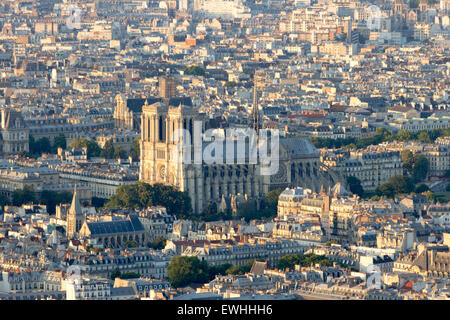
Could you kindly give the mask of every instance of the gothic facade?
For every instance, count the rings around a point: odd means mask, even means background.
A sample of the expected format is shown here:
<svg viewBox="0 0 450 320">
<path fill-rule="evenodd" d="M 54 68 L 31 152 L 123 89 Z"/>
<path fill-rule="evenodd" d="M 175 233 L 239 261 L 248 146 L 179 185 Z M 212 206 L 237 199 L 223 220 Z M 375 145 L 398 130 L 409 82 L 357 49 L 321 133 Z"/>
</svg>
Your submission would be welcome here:
<svg viewBox="0 0 450 320">
<path fill-rule="evenodd" d="M 249 154 L 246 141 L 246 148 L 244 161 L 238 161 L 237 157 L 238 152 L 231 153 L 236 157 L 233 161 L 214 162 L 196 161 L 195 154 L 204 154 L 210 144 L 204 142 L 200 145 L 196 145 L 194 136 L 202 135 L 208 128 L 209 123 L 206 116 L 197 112 L 193 107 L 181 105 L 174 107 L 159 102 L 154 104 L 143 106 L 141 120 L 141 142 L 140 180 L 150 184 L 160 183 L 174 186 L 180 190 L 189 192 L 194 213 L 201 213 L 212 201 L 219 205 L 223 197 L 228 197 L 234 195 L 246 195 L 250 199 L 259 199 L 269 191 L 278 188 L 285 188 L 289 186 L 302 186 L 318 192 L 322 186 L 327 188 L 335 184 L 340 179 L 334 173 L 328 170 L 321 165 L 319 152 L 307 139 L 298 137 L 279 137 L 279 154 L 273 158 L 278 162 L 278 170 L 270 175 L 262 173 L 264 169 L 259 161 L 255 162 L 249 161 Z M 181 136 L 177 133 L 180 128 L 190 132 L 187 136 Z M 223 155 L 227 153 L 226 149 L 228 144 L 224 141 Z M 187 139 L 191 139 L 191 143 L 187 148 L 185 143 Z M 231 148 L 237 149 L 235 141 Z"/>
<path fill-rule="evenodd" d="M 2 154 L 5 155 L 16 154 L 22 151 L 29 152 L 29 130 L 26 126 L 23 118 L 20 112 L 11 110 L 2 109 L 1 114 L 1 137 L 0 141 Z"/>
</svg>

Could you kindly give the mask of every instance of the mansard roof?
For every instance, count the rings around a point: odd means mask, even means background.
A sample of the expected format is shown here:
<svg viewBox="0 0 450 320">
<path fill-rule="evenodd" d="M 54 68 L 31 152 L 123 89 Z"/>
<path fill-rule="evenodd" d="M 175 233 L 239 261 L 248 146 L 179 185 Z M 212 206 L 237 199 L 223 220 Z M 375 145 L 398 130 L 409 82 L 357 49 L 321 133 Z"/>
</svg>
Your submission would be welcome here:
<svg viewBox="0 0 450 320">
<path fill-rule="evenodd" d="M 141 232 L 145 231 L 145 230 L 140 221 L 136 215 L 129 215 L 126 220 L 111 221 L 101 222 L 94 222 L 86 223 L 92 235 L 100 235 L 121 234 L 125 234 L 137 232 Z"/>
</svg>

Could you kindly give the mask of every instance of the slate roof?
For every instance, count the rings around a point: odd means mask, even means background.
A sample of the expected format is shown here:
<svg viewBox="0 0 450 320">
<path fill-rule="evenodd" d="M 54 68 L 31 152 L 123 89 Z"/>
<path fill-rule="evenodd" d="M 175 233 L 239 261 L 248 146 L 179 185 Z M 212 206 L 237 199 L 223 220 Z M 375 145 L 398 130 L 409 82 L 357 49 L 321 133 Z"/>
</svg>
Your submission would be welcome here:
<svg viewBox="0 0 450 320">
<path fill-rule="evenodd" d="M 127 219 L 120 221 L 93 222 L 87 223 L 87 225 L 92 235 L 102 235 L 117 234 L 139 232 L 144 232 L 145 230 L 141 223 L 136 215 L 129 215 Z"/>
<path fill-rule="evenodd" d="M 319 154 L 318 150 L 314 146 L 310 141 L 304 138 L 298 137 L 293 137 L 289 138 L 280 138 L 280 144 L 286 149 L 288 153 L 291 157 L 314 156 L 318 156 Z"/>
</svg>

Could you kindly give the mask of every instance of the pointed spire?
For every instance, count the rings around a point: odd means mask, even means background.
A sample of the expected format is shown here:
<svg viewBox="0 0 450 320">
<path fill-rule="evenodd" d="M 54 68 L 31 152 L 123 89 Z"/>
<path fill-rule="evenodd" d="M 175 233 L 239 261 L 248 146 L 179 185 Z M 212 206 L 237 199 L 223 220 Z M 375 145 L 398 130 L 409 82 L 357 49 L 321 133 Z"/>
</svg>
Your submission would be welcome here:
<svg viewBox="0 0 450 320">
<path fill-rule="evenodd" d="M 78 195 L 77 190 L 77 185 L 75 184 L 73 197 L 70 209 L 69 210 L 69 214 L 77 216 L 82 215 L 82 211 Z"/>
<path fill-rule="evenodd" d="M 252 120 L 253 128 L 255 131 L 258 138 L 259 136 L 259 131 L 261 127 L 261 121 L 259 113 L 258 100 L 258 90 L 257 86 L 256 71 L 255 74 L 254 78 L 253 95 L 253 101 Z"/>
</svg>

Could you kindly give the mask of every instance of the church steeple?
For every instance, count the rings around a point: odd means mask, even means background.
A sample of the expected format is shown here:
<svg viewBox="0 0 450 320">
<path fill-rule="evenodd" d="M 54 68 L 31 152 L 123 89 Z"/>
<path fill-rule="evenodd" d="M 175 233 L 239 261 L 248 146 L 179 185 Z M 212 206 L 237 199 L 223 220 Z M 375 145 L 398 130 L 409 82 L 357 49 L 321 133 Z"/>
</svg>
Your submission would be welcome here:
<svg viewBox="0 0 450 320">
<path fill-rule="evenodd" d="M 75 184 L 72 202 L 67 216 L 67 232 L 66 232 L 68 237 L 73 237 L 81 228 L 84 218 L 83 220 L 83 215 L 79 198 L 77 190 L 77 186 Z"/>
<path fill-rule="evenodd" d="M 259 132 L 262 127 L 261 124 L 261 120 L 259 112 L 258 99 L 258 92 L 256 74 L 254 78 L 253 95 L 253 100 L 252 121 L 252 126 L 256 134 L 258 138 L 259 136 Z"/>
<path fill-rule="evenodd" d="M 69 210 L 69 214 L 73 214 L 77 216 L 82 216 L 82 212 L 81 205 L 79 199 L 79 197 L 77 191 L 77 185 L 75 184 L 73 197 L 70 209 Z"/>
</svg>

